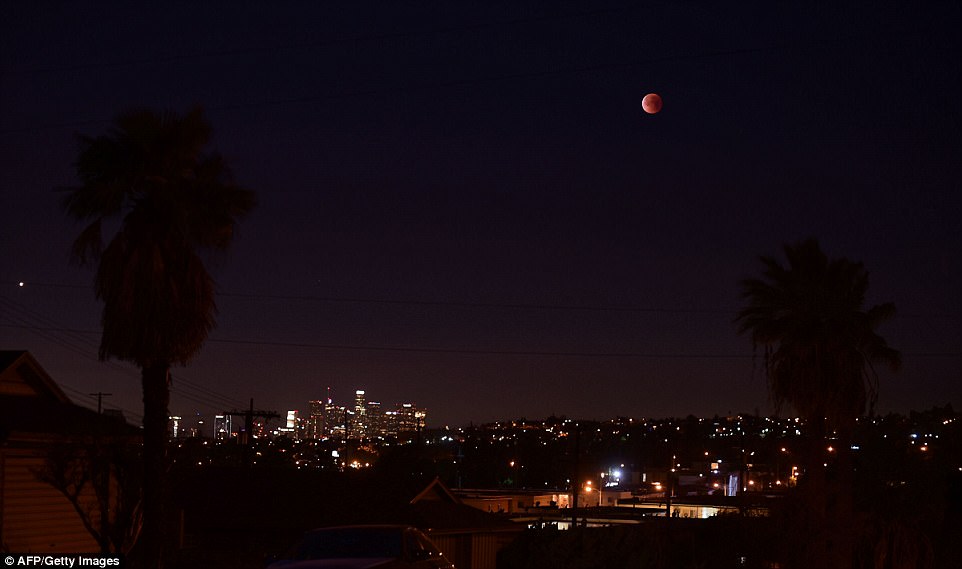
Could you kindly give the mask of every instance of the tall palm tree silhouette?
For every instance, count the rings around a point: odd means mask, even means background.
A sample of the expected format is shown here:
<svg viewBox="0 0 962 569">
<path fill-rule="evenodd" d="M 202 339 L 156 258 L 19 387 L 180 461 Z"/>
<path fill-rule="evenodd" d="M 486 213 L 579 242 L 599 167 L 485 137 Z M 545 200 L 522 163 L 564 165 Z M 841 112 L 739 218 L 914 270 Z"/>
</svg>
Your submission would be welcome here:
<svg viewBox="0 0 962 569">
<path fill-rule="evenodd" d="M 137 364 L 141 369 L 144 411 L 143 426 L 144 462 L 144 523 L 140 553 L 149 565 L 162 566 L 167 433 L 171 364 L 186 365 L 199 350 L 215 323 L 214 282 L 198 252 L 205 249 L 225 249 L 231 242 L 235 222 L 255 206 L 254 193 L 235 184 L 224 160 L 216 153 L 205 152 L 212 130 L 199 108 L 182 116 L 139 109 L 121 114 L 107 134 L 96 137 L 80 137 L 80 149 L 76 167 L 81 185 L 70 190 L 63 203 L 67 213 L 89 223 L 74 242 L 73 255 L 83 264 L 96 261 L 95 291 L 98 299 L 104 302 L 99 356 L 103 361 L 111 357 Z M 104 219 L 120 217 L 120 225 L 104 248 Z"/>
<path fill-rule="evenodd" d="M 736 317 L 739 333 L 749 333 L 754 345 L 762 348 L 770 395 L 777 409 L 788 403 L 804 420 L 810 443 L 805 459 L 804 486 L 813 524 L 824 531 L 824 539 L 815 540 L 811 562 L 850 565 L 851 546 L 848 531 L 852 521 L 849 488 L 851 481 L 851 438 L 857 419 L 877 400 L 878 380 L 875 365 L 883 364 L 895 369 L 900 368 L 900 354 L 875 332 L 878 325 L 895 315 L 895 306 L 890 303 L 864 308 L 869 282 L 868 273 L 862 264 L 843 258 L 829 259 L 814 238 L 783 248 L 788 263 L 784 266 L 772 257 L 761 257 L 763 277 L 744 279 L 741 284 L 745 306 Z M 836 439 L 831 443 L 834 475 L 829 476 L 826 468 L 829 435 Z"/>
</svg>

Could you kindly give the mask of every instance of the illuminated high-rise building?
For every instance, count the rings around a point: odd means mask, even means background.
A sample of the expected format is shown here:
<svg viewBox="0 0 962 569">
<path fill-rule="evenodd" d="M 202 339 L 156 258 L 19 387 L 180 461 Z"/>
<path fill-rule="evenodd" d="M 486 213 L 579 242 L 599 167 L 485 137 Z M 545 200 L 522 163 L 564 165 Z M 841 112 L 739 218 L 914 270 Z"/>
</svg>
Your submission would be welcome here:
<svg viewBox="0 0 962 569">
<path fill-rule="evenodd" d="M 367 426 L 367 435 L 370 437 L 385 436 L 385 428 L 383 415 L 380 402 L 368 401 L 366 406 Z"/>
<path fill-rule="evenodd" d="M 325 437 L 342 439 L 346 437 L 346 419 L 347 411 L 345 407 L 336 405 L 329 399 L 324 408 L 324 413 L 323 436 Z"/>
<path fill-rule="evenodd" d="M 398 405 L 397 412 L 397 432 L 399 433 L 419 431 L 425 427 L 426 411 L 422 409 L 418 409 L 413 403 L 404 403 Z"/>
<path fill-rule="evenodd" d="M 280 436 L 284 436 L 299 440 L 301 437 L 300 426 L 301 428 L 301 419 L 300 419 L 298 410 L 288 410 L 286 417 L 285 426 L 276 428 L 273 434 Z"/>
<path fill-rule="evenodd" d="M 316 439 L 352 439 L 357 440 L 378 437 L 396 436 L 400 433 L 409 432 L 417 432 L 425 427 L 426 411 L 418 408 L 412 403 L 397 404 L 396 410 L 385 410 L 380 402 L 367 400 L 366 390 L 359 389 L 355 391 L 353 405 L 347 407 L 335 405 L 328 386 L 326 399 L 310 401 L 310 418 L 304 422 L 305 436 Z"/>
<path fill-rule="evenodd" d="M 355 393 L 355 399 L 354 414 L 352 418 L 348 436 L 353 439 L 361 439 L 366 438 L 369 434 L 370 426 L 368 422 L 366 399 L 364 390 L 357 390 Z"/>
<path fill-rule="evenodd" d="M 330 403 L 329 398 L 327 401 L 321 400 L 314 400 L 309 402 L 310 408 L 310 413 L 307 426 L 307 438 L 314 439 L 321 439 L 326 437 L 326 424 L 325 407 L 326 403 Z"/>
<path fill-rule="evenodd" d="M 231 421 L 231 415 L 215 415 L 213 426 L 213 438 L 216 440 L 227 440 L 233 437 Z"/>
<path fill-rule="evenodd" d="M 169 430 L 168 434 L 170 438 L 177 438 L 182 435 L 181 431 L 181 427 L 182 417 L 178 416 L 169 416 Z"/>
<path fill-rule="evenodd" d="M 398 433 L 398 411 L 384 411 L 382 417 L 383 432 L 386 437 L 396 437 Z"/>
</svg>

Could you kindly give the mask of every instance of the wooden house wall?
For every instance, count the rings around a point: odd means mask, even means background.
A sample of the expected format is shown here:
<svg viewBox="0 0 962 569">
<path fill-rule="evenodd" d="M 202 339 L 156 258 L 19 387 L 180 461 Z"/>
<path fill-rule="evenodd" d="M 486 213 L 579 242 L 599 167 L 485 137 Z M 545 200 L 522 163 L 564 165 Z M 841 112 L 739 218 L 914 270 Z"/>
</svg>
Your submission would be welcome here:
<svg viewBox="0 0 962 569">
<path fill-rule="evenodd" d="M 477 531 L 477 532 L 430 534 L 431 539 L 451 562 L 459 569 L 496 569 L 498 551 L 508 544 L 517 536 L 517 532 L 489 531 Z"/>
<path fill-rule="evenodd" d="M 79 515 L 65 496 L 52 486 L 38 479 L 36 471 L 44 466 L 46 460 L 39 454 L 0 448 L 0 545 L 6 551 L 22 553 L 94 553 L 100 551 L 97 543 L 84 526 Z M 99 523 L 99 512 L 95 511 L 93 515 L 94 524 Z"/>
</svg>

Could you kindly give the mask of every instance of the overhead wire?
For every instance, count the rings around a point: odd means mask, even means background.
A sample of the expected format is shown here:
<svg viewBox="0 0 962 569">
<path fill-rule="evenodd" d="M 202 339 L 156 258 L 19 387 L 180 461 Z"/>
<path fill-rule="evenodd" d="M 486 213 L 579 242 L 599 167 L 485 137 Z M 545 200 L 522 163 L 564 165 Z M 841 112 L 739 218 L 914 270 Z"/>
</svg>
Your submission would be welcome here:
<svg viewBox="0 0 962 569">
<path fill-rule="evenodd" d="M 307 348 L 340 351 L 365 351 L 481 355 L 534 356 L 601 358 L 687 359 L 739 359 L 756 357 L 754 353 L 689 353 L 617 352 L 588 352 L 564 350 L 547 351 L 543 350 L 504 350 L 486 349 L 369 345 L 334 344 L 303 342 L 261 340 L 234 338 L 214 338 L 206 339 L 208 343 L 231 344 L 276 347 Z M 902 357 L 925 357 L 930 358 L 962 356 L 962 351 L 941 351 L 939 352 L 904 352 Z M 235 407 L 244 406 L 236 400 L 232 400 Z M 86 331 L 91 334 L 97 331 Z M 200 389 L 199 385 L 191 384 Z M 27 328 L 29 326 L 16 326 Z"/>
<path fill-rule="evenodd" d="M 520 309 L 527 310 L 578 311 L 683 314 L 723 314 L 736 315 L 738 310 L 731 308 L 708 308 L 700 307 L 692 308 L 627 305 L 570 304 L 506 302 L 485 302 L 454 300 L 448 301 L 417 299 L 398 299 L 367 297 L 349 297 L 301 294 L 277 294 L 233 292 L 221 290 L 217 292 L 216 297 L 261 300 L 282 300 L 339 303 L 463 308 Z M 907 313 L 899 312 L 897 317 L 914 318 L 939 318 L 960 319 L 962 315 L 948 312 L 934 313 Z M 23 285 L 33 287 L 51 287 L 81 289 L 89 289 L 89 285 L 36 282 L 30 282 Z M 7 280 L 4 284 L 18 286 L 19 282 Z"/>
<path fill-rule="evenodd" d="M 99 331 L 71 329 L 57 326 L 55 322 L 27 308 L 21 304 L 0 294 L 0 301 L 5 302 L 5 311 L 17 327 L 30 330 L 47 340 L 86 358 L 99 362 L 100 360 L 90 355 L 97 350 L 96 343 L 82 335 L 99 334 Z M 242 406 L 238 400 L 202 386 L 179 373 L 172 373 L 172 378 L 177 382 L 172 382 L 171 393 L 214 410 L 222 410 L 226 407 L 235 407 Z M 111 361 L 102 362 L 129 375 L 138 375 L 130 369 Z M 140 414 L 123 409 L 127 413 L 142 418 Z"/>
<path fill-rule="evenodd" d="M 58 336 L 56 328 L 48 328 L 36 325 L 31 319 L 38 318 L 43 321 L 43 316 L 36 317 L 31 315 L 32 311 L 0 294 L 0 300 L 3 304 L 5 316 L 13 322 L 15 327 L 31 331 L 36 335 L 45 340 L 69 351 L 85 359 L 105 364 L 125 374 L 129 374 L 131 370 L 118 365 L 114 362 L 101 362 L 91 354 L 96 353 L 96 346 L 81 339 L 78 344 L 76 335 Z M 64 382 L 64 378 L 57 378 L 58 386 L 88 399 L 88 395 Z M 143 418 L 142 414 L 133 411 L 119 406 L 110 406 L 124 412 L 126 416 L 131 417 L 140 422 Z"/>
</svg>

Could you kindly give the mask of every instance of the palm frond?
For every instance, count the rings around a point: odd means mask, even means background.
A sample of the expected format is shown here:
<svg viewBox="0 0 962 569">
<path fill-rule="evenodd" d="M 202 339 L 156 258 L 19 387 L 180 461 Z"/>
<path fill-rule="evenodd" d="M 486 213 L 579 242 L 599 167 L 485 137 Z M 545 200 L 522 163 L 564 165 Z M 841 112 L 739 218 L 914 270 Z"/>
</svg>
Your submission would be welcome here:
<svg viewBox="0 0 962 569">
<path fill-rule="evenodd" d="M 93 260 L 99 259 L 103 247 L 102 234 L 102 218 L 97 218 L 83 230 L 73 243 L 70 257 L 82 266 Z"/>
<path fill-rule="evenodd" d="M 761 256 L 762 277 L 741 280 L 741 296 L 746 303 L 734 319 L 740 334 L 749 334 L 754 346 L 763 346 L 770 395 L 777 408 L 786 403 L 806 417 L 816 419 L 828 418 L 834 422 L 846 421 L 858 416 L 877 399 L 878 378 L 873 365 L 880 362 L 897 369 L 901 356 L 874 331 L 877 326 L 894 315 L 894 306 L 889 303 L 865 309 L 864 304 L 869 282 L 868 273 L 862 264 L 843 258 L 829 259 L 814 238 L 783 248 L 787 263 L 783 265 L 772 257 Z"/>
<path fill-rule="evenodd" d="M 104 302 L 100 358 L 114 357 L 135 362 L 143 367 L 188 362 L 199 349 L 215 324 L 214 283 L 196 252 L 200 249 L 228 247 L 237 221 L 252 210 L 256 202 L 253 192 L 234 184 L 225 161 L 218 154 L 203 152 L 211 137 L 211 128 L 199 107 L 182 116 L 137 109 L 121 114 L 107 133 L 98 137 L 81 137 L 77 171 L 82 185 L 70 190 L 62 202 L 67 213 L 80 220 L 94 219 L 75 240 L 73 251 L 80 263 L 99 260 L 95 284 L 98 298 Z M 102 218 L 122 216 L 119 230 L 103 247 Z"/>
</svg>

